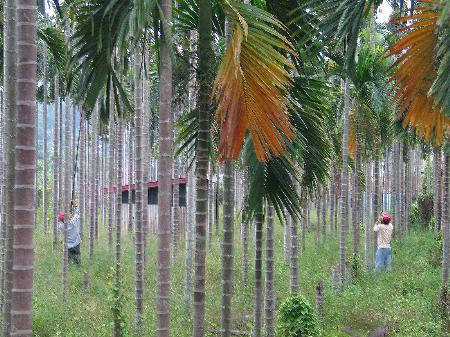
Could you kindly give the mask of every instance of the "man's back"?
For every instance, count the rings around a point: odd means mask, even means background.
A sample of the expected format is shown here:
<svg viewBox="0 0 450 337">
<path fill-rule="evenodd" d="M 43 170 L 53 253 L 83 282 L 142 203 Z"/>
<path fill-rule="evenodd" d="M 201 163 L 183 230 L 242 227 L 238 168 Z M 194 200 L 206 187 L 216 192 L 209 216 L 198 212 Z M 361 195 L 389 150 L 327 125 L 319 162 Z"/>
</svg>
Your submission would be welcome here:
<svg viewBox="0 0 450 337">
<path fill-rule="evenodd" d="M 388 223 L 390 224 L 376 224 L 374 227 L 374 231 L 379 233 L 378 234 L 378 238 L 377 243 L 379 248 L 391 248 L 390 244 L 391 242 L 393 227 L 392 223 Z"/>
</svg>

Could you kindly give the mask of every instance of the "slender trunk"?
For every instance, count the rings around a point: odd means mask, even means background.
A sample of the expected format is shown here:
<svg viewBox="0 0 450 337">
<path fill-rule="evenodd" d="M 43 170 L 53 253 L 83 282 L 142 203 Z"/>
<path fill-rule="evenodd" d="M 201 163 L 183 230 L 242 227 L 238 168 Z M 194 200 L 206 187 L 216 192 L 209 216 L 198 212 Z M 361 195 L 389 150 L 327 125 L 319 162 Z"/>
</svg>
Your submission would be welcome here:
<svg viewBox="0 0 450 337">
<path fill-rule="evenodd" d="M 306 248 L 306 232 L 308 227 L 309 209 L 308 204 L 308 200 L 306 194 L 302 196 L 302 210 L 303 210 L 301 218 L 301 229 L 302 233 L 301 234 L 301 249 L 302 253 L 304 253 Z"/>
<path fill-rule="evenodd" d="M 298 240 L 297 235 L 298 223 L 298 219 L 289 215 L 288 216 L 290 224 L 290 234 L 291 236 L 290 241 L 291 245 L 290 250 L 290 281 L 291 295 L 294 296 L 298 295 L 299 289 L 298 278 L 299 280 L 298 263 Z"/>
<path fill-rule="evenodd" d="M 195 187 L 194 189 L 195 181 L 194 176 L 190 170 L 188 174 L 187 199 L 187 218 L 186 235 L 185 262 L 185 280 L 184 285 L 185 293 L 184 291 L 185 304 L 188 309 L 191 310 L 192 302 L 192 277 L 193 257 L 194 235 L 195 213 Z"/>
<path fill-rule="evenodd" d="M 48 104 L 47 81 L 47 50 L 44 46 L 43 53 L 43 94 L 44 96 L 43 109 L 43 162 L 44 166 L 43 171 L 43 184 L 42 189 L 43 211 L 43 220 L 44 234 L 47 235 L 48 229 L 48 170 L 48 139 L 47 135 L 48 129 Z"/>
<path fill-rule="evenodd" d="M 372 217 L 373 223 L 377 221 L 380 214 L 380 209 L 379 198 L 380 194 L 379 192 L 379 188 L 380 182 L 379 184 L 380 171 L 379 158 L 376 157 L 374 161 L 374 185 L 373 206 L 373 219 Z M 377 232 L 374 232 L 374 237 L 373 246 L 374 256 L 375 256 L 377 249 Z"/>
<path fill-rule="evenodd" d="M 353 225 L 353 253 L 355 258 L 359 260 L 360 250 L 360 229 L 361 219 L 360 215 L 361 197 L 360 185 L 359 176 L 361 168 L 361 160 L 360 145 L 357 139 L 356 151 L 356 155 L 354 187 L 354 192 L 355 204 L 354 202 L 355 212 L 354 210 L 355 217 L 352 221 Z"/>
<path fill-rule="evenodd" d="M 440 164 L 441 150 L 437 148 L 434 148 L 433 155 L 433 167 L 434 185 L 433 202 L 434 204 L 433 211 L 434 209 L 435 227 L 436 231 L 440 231 L 441 225 L 439 213 L 440 204 L 440 200 L 439 196 L 440 196 L 439 190 L 440 184 L 439 182 L 440 178 Z"/>
<path fill-rule="evenodd" d="M 334 236 L 334 225 L 335 197 L 335 178 L 333 173 L 332 180 L 330 183 L 330 236 Z M 333 172 L 334 170 L 335 169 L 330 170 Z"/>
<path fill-rule="evenodd" d="M 262 246 L 263 232 L 262 228 L 263 224 L 263 214 L 260 212 L 256 214 L 255 221 L 255 269 L 255 295 L 254 318 L 254 337 L 261 337 L 261 328 L 262 294 Z"/>
<path fill-rule="evenodd" d="M 82 242 L 84 237 L 84 233 L 85 211 L 86 213 L 85 205 L 85 201 L 86 195 L 85 191 L 86 179 L 86 172 L 85 168 L 86 162 L 86 149 L 85 145 L 86 139 L 85 129 L 86 123 L 85 118 L 85 114 L 84 110 L 81 110 L 80 117 L 80 152 L 79 156 L 80 178 L 80 197 L 79 201 L 80 213 L 80 235 Z"/>
<path fill-rule="evenodd" d="M 115 229 L 116 233 L 115 260 L 115 270 L 114 281 L 115 285 L 114 290 L 114 297 L 117 302 L 113 309 L 114 321 L 114 337 L 118 337 L 122 336 L 122 325 L 121 327 L 123 313 L 120 309 L 121 305 L 121 242 L 122 214 L 122 188 L 121 180 L 122 182 L 123 156 L 123 128 L 122 121 L 118 120 L 117 127 L 117 146 L 116 150 L 117 156 L 117 190 L 115 214 Z M 114 194 L 110 193 L 111 200 Z"/>
<path fill-rule="evenodd" d="M 346 241 L 346 233 L 348 226 L 348 215 L 349 211 L 348 194 L 348 152 L 349 146 L 348 142 L 349 134 L 349 119 L 350 103 L 349 80 L 345 78 L 344 89 L 344 98 L 343 121 L 343 143 L 342 152 L 343 158 L 341 186 L 341 224 L 340 229 L 339 252 L 339 266 L 341 286 L 343 286 L 345 282 L 346 266 L 346 251 L 345 247 Z"/>
<path fill-rule="evenodd" d="M 393 174 L 392 191 L 393 207 L 394 225 L 395 223 L 394 230 L 394 234 L 395 236 L 398 230 L 397 226 L 399 218 L 398 199 L 398 186 L 399 172 L 397 166 L 398 168 L 399 156 L 399 145 L 397 142 L 395 145 L 394 143 L 393 166 Z"/>
<path fill-rule="evenodd" d="M 447 150 L 444 156 L 445 160 L 444 175 L 444 196 L 443 215 L 442 219 L 443 239 L 443 245 L 442 268 L 442 283 L 443 287 L 448 287 L 449 273 L 449 263 L 450 251 L 449 247 L 450 239 L 450 217 L 449 213 L 450 191 L 450 154 Z"/>
<path fill-rule="evenodd" d="M 70 143 L 70 101 L 69 97 L 66 97 L 65 104 L 65 118 L 66 124 L 64 132 L 64 145 L 65 149 L 64 160 L 64 195 L 62 200 L 64 207 L 64 211 L 65 217 L 64 221 L 63 242 L 63 259 L 62 286 L 62 297 L 64 303 L 67 296 L 68 260 L 68 221 L 70 220 L 68 214 L 73 211 L 70 206 L 71 193 L 70 189 L 71 185 L 71 172 Z"/>
<path fill-rule="evenodd" d="M 52 240 L 53 250 L 56 250 L 58 239 L 57 219 L 57 215 L 59 210 L 59 172 L 60 168 L 59 161 L 59 135 L 60 131 L 59 110 L 60 105 L 59 102 L 59 80 L 57 76 L 55 76 L 54 83 L 54 91 L 55 95 L 54 108 L 54 123 L 53 146 L 53 215 Z"/>
<path fill-rule="evenodd" d="M 249 232 L 249 225 L 248 221 L 243 214 L 242 219 L 242 247 L 243 251 L 242 256 L 242 275 L 243 279 L 242 279 L 244 286 L 248 286 L 249 256 L 249 236 L 248 238 Z"/>
<path fill-rule="evenodd" d="M 108 209 L 108 220 L 107 224 L 108 232 L 108 250 L 111 254 L 113 243 L 113 226 L 114 220 L 113 215 L 114 203 L 115 201 L 117 206 L 117 200 L 114 200 L 114 196 L 113 191 L 115 173 L 114 169 L 116 164 L 114 160 L 114 156 L 115 148 L 114 143 L 115 139 L 114 134 L 114 117 L 111 115 L 109 119 L 109 126 L 108 124 L 109 132 L 109 174 L 108 197 L 109 204 Z M 110 98 L 109 107 L 110 111 L 114 111 L 114 101 L 112 97 Z M 129 197 L 131 192 L 131 183 L 129 186 Z"/>
<path fill-rule="evenodd" d="M 160 111 L 159 127 L 160 133 L 158 171 L 159 190 L 158 195 L 158 268 L 157 272 L 158 278 L 157 309 L 157 337 L 169 337 L 169 307 L 170 285 L 170 233 L 171 221 L 170 206 L 172 195 L 172 164 L 173 166 L 172 141 L 173 133 L 171 104 L 172 98 L 172 67 L 171 58 L 169 53 L 172 36 L 170 31 L 163 31 L 160 48 L 161 52 Z M 162 0 L 161 5 L 162 12 L 167 21 L 172 22 L 172 0 Z"/>
<path fill-rule="evenodd" d="M 284 224 L 283 229 L 283 253 L 284 259 L 286 262 L 290 261 L 291 256 L 290 251 L 291 245 L 290 241 L 291 237 L 291 221 L 293 220 L 289 220 Z M 288 216 L 289 218 L 289 216 L 286 212 L 286 216 Z"/>
<path fill-rule="evenodd" d="M 372 166 L 370 162 L 366 164 L 366 209 L 365 232 L 365 267 L 366 271 L 369 271 L 371 267 L 371 246 L 372 219 L 371 210 L 371 202 L 372 188 L 371 180 L 372 182 L 371 166 Z"/>
<path fill-rule="evenodd" d="M 317 196 L 316 205 L 316 210 L 317 220 L 315 238 L 315 242 L 316 248 L 318 247 L 320 242 L 321 222 L 321 217 L 322 213 L 321 211 L 322 207 L 321 196 L 321 192 L 322 188 L 320 188 L 318 198 Z"/>
<path fill-rule="evenodd" d="M 98 119 L 98 106 L 96 106 L 91 117 L 92 122 L 91 141 L 91 153 L 92 159 L 89 161 L 90 165 L 90 171 L 88 176 L 90 177 L 90 216 L 89 239 L 89 259 L 92 260 L 94 253 L 94 241 L 96 237 L 96 206 L 95 202 L 96 186 L 96 150 L 95 148 L 97 133 L 96 134 Z"/>
<path fill-rule="evenodd" d="M 130 123 L 129 130 L 129 150 L 128 157 L 129 155 L 128 162 L 128 184 L 129 188 L 128 193 L 129 198 L 128 199 L 128 232 L 129 234 L 133 232 L 134 225 L 133 206 L 132 189 L 133 179 L 134 165 L 133 167 L 134 159 L 134 135 L 133 128 Z"/>
<path fill-rule="evenodd" d="M 5 191 L 6 203 L 5 207 L 6 219 L 6 228 L 4 285 L 3 336 L 10 336 L 11 326 L 11 312 L 13 281 L 13 254 L 15 211 L 14 199 L 15 195 L 14 189 L 15 185 L 15 174 L 16 154 L 15 150 L 16 142 L 16 134 L 17 114 L 18 108 L 16 104 L 16 98 L 17 66 L 16 61 L 17 57 L 16 32 L 16 1 L 10 0 L 4 1 L 4 58 L 4 74 L 5 106 L 5 131 L 6 173 Z M 29 197 L 24 200 L 29 200 Z M 34 92 L 34 89 L 30 91 Z M 28 209 L 32 209 L 33 206 Z"/>
<path fill-rule="evenodd" d="M 178 251 L 178 247 L 180 219 L 179 193 L 180 186 L 179 183 L 180 174 L 179 159 L 174 157 L 173 162 L 173 177 L 174 181 L 173 188 L 172 215 L 173 219 L 173 257 L 176 258 Z M 181 105 L 173 112 L 175 121 L 185 108 Z M 177 128 L 174 128 L 173 133 L 173 144 L 178 136 Z"/>
<path fill-rule="evenodd" d="M 5 204 L 4 200 L 5 184 L 5 164 L 5 137 L 6 139 L 5 130 L 5 115 L 4 104 L 3 91 L 0 95 L 0 163 L 0 313 L 4 312 L 3 311 L 4 300 L 5 274 L 5 266 L 6 232 Z"/>
<path fill-rule="evenodd" d="M 265 287 L 264 302 L 265 316 L 264 325 L 264 337 L 274 337 L 275 335 L 274 317 L 275 313 L 274 276 L 274 251 L 273 222 L 274 224 L 273 213 L 274 213 L 273 206 L 269 203 L 267 210 L 266 229 L 266 255 L 265 259 L 266 271 Z"/>
<path fill-rule="evenodd" d="M 136 188 L 135 192 L 136 198 L 136 220 L 135 243 L 135 261 L 136 265 L 135 276 L 135 302 L 136 306 L 135 321 L 136 333 L 142 333 L 143 325 L 143 301 L 144 295 L 143 290 L 144 274 L 143 276 L 144 262 L 144 240 L 143 197 L 144 193 L 143 168 L 142 162 L 143 150 L 143 141 L 142 137 L 143 133 L 143 99 L 141 71 L 142 57 L 140 48 L 136 48 L 135 52 L 134 69 L 135 99 L 135 119 L 136 141 L 136 160 L 135 164 L 136 184 Z M 161 192 L 158 196 L 161 197 Z"/>
<path fill-rule="evenodd" d="M 207 236 L 208 248 L 210 251 L 212 246 L 213 222 L 213 212 L 212 214 L 213 208 L 213 177 L 213 164 L 211 161 L 210 165 L 209 174 L 209 179 L 208 186 L 209 184 L 208 207 L 208 217 Z"/>
<path fill-rule="evenodd" d="M 147 246 L 149 227 L 148 200 L 149 165 L 149 159 L 150 157 L 149 146 L 150 110 L 149 100 L 150 92 L 150 84 L 148 78 L 149 74 L 145 71 L 144 64 L 150 65 L 150 54 L 147 48 L 144 54 L 144 63 L 142 66 L 142 80 L 143 90 L 142 88 L 143 98 L 142 103 L 143 103 L 142 136 L 142 155 L 143 159 L 142 166 L 143 196 L 142 202 L 143 216 L 143 229 L 144 235 L 143 239 L 144 245 L 143 249 L 144 259 L 144 274 L 145 274 L 147 263 Z"/>
<path fill-rule="evenodd" d="M 403 150 L 403 144 L 400 144 L 400 156 L 398 165 L 399 167 L 399 182 L 398 180 L 399 186 L 399 217 L 398 221 L 400 233 L 403 234 L 404 224 L 404 194 L 403 196 L 404 190 L 404 176 L 403 163 L 404 159 Z"/>
<path fill-rule="evenodd" d="M 327 191 L 325 187 L 323 187 L 322 194 L 322 205 L 321 209 L 322 213 L 322 237 L 322 242 L 325 243 L 326 241 L 326 225 L 327 215 L 326 217 L 327 211 Z"/>
<path fill-rule="evenodd" d="M 234 267 L 233 263 L 234 251 L 233 243 L 234 231 L 234 168 L 234 162 L 230 160 L 225 162 L 224 167 L 224 199 L 222 249 L 222 306 L 221 337 L 227 337 L 231 336 L 231 303 L 233 291 L 233 279 Z"/>
<path fill-rule="evenodd" d="M 211 2 L 207 0 L 199 0 L 199 50 L 198 55 L 199 63 L 198 67 L 199 85 L 199 127 L 197 143 L 196 186 L 197 193 L 196 210 L 196 236 L 194 265 L 195 271 L 194 300 L 193 337 L 203 337 L 205 333 L 205 279 L 206 233 L 207 217 L 208 195 L 208 183 L 207 179 L 209 156 L 209 125 L 210 103 L 211 69 L 212 49 Z"/>
<path fill-rule="evenodd" d="M 216 167 L 216 181 L 214 185 L 214 193 L 213 191 L 214 199 L 214 211 L 215 211 L 214 215 L 215 219 L 214 220 L 215 226 L 215 230 L 216 238 L 219 234 L 219 190 L 220 180 L 219 167 Z"/>
<path fill-rule="evenodd" d="M 14 225 L 13 280 L 11 298 L 11 336 L 32 337 L 32 296 L 34 261 L 33 230 L 34 230 L 36 205 L 35 185 L 36 157 L 35 130 L 36 96 L 36 61 L 37 57 L 36 38 L 36 2 L 32 0 L 17 1 L 17 94 L 15 103 L 17 107 L 17 127 L 15 173 L 16 180 L 14 188 L 15 202 Z"/>
</svg>

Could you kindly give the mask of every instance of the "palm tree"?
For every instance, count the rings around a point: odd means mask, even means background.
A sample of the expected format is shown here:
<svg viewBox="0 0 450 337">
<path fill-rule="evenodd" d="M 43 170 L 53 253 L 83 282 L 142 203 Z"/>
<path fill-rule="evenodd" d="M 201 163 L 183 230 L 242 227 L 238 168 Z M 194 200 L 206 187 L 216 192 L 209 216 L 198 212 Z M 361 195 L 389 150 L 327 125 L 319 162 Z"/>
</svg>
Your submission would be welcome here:
<svg viewBox="0 0 450 337">
<path fill-rule="evenodd" d="M 199 115 L 198 113 L 199 127 L 197 140 L 196 161 L 196 215 L 194 269 L 195 269 L 194 284 L 194 306 L 193 329 L 193 336 L 198 337 L 203 337 L 205 334 L 204 317 L 205 313 L 205 267 L 206 245 L 206 232 L 208 200 L 208 183 L 207 179 L 209 159 L 209 124 L 210 102 L 209 89 L 211 85 L 211 74 L 210 61 L 213 55 L 212 50 L 211 2 L 207 0 L 198 0 L 199 16 L 199 21 L 198 30 L 199 34 L 198 55 L 198 72 L 199 92 L 198 103 Z"/>
<path fill-rule="evenodd" d="M 440 186 L 441 174 L 441 170 L 440 166 L 441 162 L 441 152 L 440 148 L 435 147 L 433 153 L 434 182 L 433 205 L 434 214 L 435 222 L 435 228 L 438 232 L 441 228 L 441 197 L 440 199 L 441 191 Z"/>
<path fill-rule="evenodd" d="M 17 66 L 16 61 L 18 53 L 16 42 L 17 35 L 16 26 L 16 2 L 11 0 L 4 1 L 4 16 L 5 20 L 4 31 L 4 60 L 5 64 L 4 71 L 5 105 L 5 116 L 6 120 L 5 129 L 6 175 L 6 181 L 5 185 L 6 195 L 6 240 L 5 245 L 4 278 L 4 287 L 3 336 L 9 336 L 11 331 L 12 317 L 11 313 L 12 307 L 13 273 L 13 255 L 14 229 L 13 225 L 15 221 L 14 204 L 15 192 L 14 194 L 15 180 L 15 170 L 16 158 L 15 154 L 16 138 L 16 117 L 18 109 L 16 102 L 16 96 Z M 34 152 L 30 155 L 34 158 Z M 30 124 L 35 124 L 33 120 Z"/>
<path fill-rule="evenodd" d="M 90 216 L 89 239 L 89 259 L 92 261 L 94 253 L 94 241 L 96 237 L 97 212 L 96 197 L 96 191 L 97 187 L 96 182 L 96 176 L 97 148 L 96 150 L 98 136 L 99 110 L 97 104 L 91 116 L 92 125 L 91 132 L 91 150 L 92 160 L 89 161 L 90 165 L 90 170 L 89 174 L 90 178 Z"/>
<path fill-rule="evenodd" d="M 266 229 L 266 259 L 265 257 L 266 271 L 265 285 L 264 304 L 265 317 L 264 324 L 264 336 L 269 337 L 275 337 L 275 295 L 274 291 L 275 287 L 274 282 L 274 246 L 273 227 L 274 223 L 273 216 L 274 211 L 273 206 L 269 203 L 267 208 Z"/>
<path fill-rule="evenodd" d="M 11 335 L 32 336 L 32 295 L 34 263 L 33 233 L 35 221 L 35 213 L 36 197 L 34 193 L 35 183 L 34 179 L 36 168 L 36 145 L 34 140 L 35 126 L 36 92 L 35 94 L 37 52 L 36 43 L 36 2 L 32 0 L 25 0 L 17 3 L 17 46 L 21 46 L 17 51 L 17 94 L 16 101 L 18 121 L 21 123 L 17 125 L 15 173 L 16 180 L 15 185 L 15 223 L 23 226 L 15 226 L 14 233 L 14 257 L 13 267 L 14 273 L 11 296 Z"/>
<path fill-rule="evenodd" d="M 117 125 L 117 150 L 116 148 L 117 156 L 117 192 L 115 214 L 116 247 L 115 248 L 115 274 L 114 278 L 115 286 L 114 290 L 115 292 L 114 297 L 117 302 L 114 308 L 114 337 L 118 337 L 122 336 L 121 330 L 122 316 L 123 312 L 121 309 L 121 256 L 121 239 L 122 217 L 122 192 L 121 188 L 122 184 L 123 152 L 123 124 L 121 120 L 118 120 Z M 114 195 L 110 192 L 110 198 Z M 113 119 L 112 115 L 110 119 Z M 113 109 L 109 111 L 114 111 Z"/>
<path fill-rule="evenodd" d="M 80 115 L 80 145 L 79 162 L 80 172 L 79 176 L 80 186 L 80 196 L 79 200 L 80 214 L 80 235 L 82 242 L 84 237 L 84 223 L 86 219 L 86 215 L 85 200 L 87 198 L 86 191 L 86 164 L 86 122 L 85 111 L 86 110 L 82 109 Z"/>
<path fill-rule="evenodd" d="M 163 27 L 161 38 L 160 51 L 161 58 L 160 99 L 160 105 L 159 109 L 160 113 L 159 124 L 160 135 L 158 167 L 158 179 L 159 183 L 158 190 L 158 267 L 157 271 L 158 279 L 157 304 L 157 337 L 169 337 L 169 306 L 170 284 L 170 236 L 171 220 L 170 207 L 172 195 L 172 139 L 173 135 L 171 102 L 172 104 L 172 65 L 169 51 L 171 47 L 170 42 L 172 39 L 171 28 L 166 22 L 172 22 L 172 0 L 162 0 L 161 5 L 162 13 L 166 21 Z"/>
<path fill-rule="evenodd" d="M 117 202 L 114 198 L 113 189 L 113 185 L 115 177 L 115 171 L 116 163 L 114 157 L 116 150 L 114 132 L 114 117 L 111 115 L 109 119 L 109 171 L 108 200 L 109 201 L 108 210 L 108 220 L 107 224 L 108 232 L 108 249 L 111 253 L 113 242 L 113 227 L 114 220 L 113 216 L 114 204 L 117 204 Z M 131 198 L 131 184 L 129 184 L 129 198 Z M 113 111 L 110 106 L 110 112 Z"/>
<path fill-rule="evenodd" d="M 135 298 L 136 302 L 135 325 L 137 333 L 142 332 L 143 326 L 143 301 L 144 295 L 143 290 L 144 274 L 143 276 L 144 264 L 144 253 L 143 213 L 144 211 L 143 206 L 144 194 L 143 167 L 142 163 L 143 149 L 143 141 L 142 137 L 143 131 L 143 99 L 141 70 L 142 60 L 141 49 L 137 47 L 134 54 L 134 81 L 135 89 L 134 93 L 135 97 L 135 119 L 136 141 L 136 160 L 135 164 L 136 176 L 136 219 L 135 242 L 135 261 L 136 265 L 135 276 Z"/>
<path fill-rule="evenodd" d="M 60 125 L 61 125 L 59 118 L 59 81 L 58 76 L 55 76 L 54 83 L 54 125 L 53 148 L 53 217 L 52 236 L 53 250 L 57 250 L 56 249 L 58 238 L 57 220 L 57 216 L 59 209 L 59 201 L 60 203 L 59 192 L 60 188 L 59 181 L 59 173 L 60 169 L 59 160 L 59 149 L 60 145 L 59 140 Z"/>
<path fill-rule="evenodd" d="M 43 175 L 42 197 L 43 203 L 43 221 L 44 233 L 47 234 L 48 230 L 48 171 L 48 143 L 47 139 L 48 127 L 48 104 L 47 81 L 47 48 L 44 46 L 43 53 L 43 92 L 44 99 L 43 104 L 43 162 L 44 162 Z M 45 6 L 43 6 L 44 10 L 44 16 L 45 14 Z"/>
<path fill-rule="evenodd" d="M 221 336 L 226 337 L 231 336 L 231 301 L 233 292 L 234 254 L 233 240 L 234 234 L 234 162 L 228 159 L 224 164 L 224 199 L 223 222 L 222 249 L 222 311 L 221 332 Z"/>
<path fill-rule="evenodd" d="M 255 268 L 255 290 L 254 321 L 254 337 L 261 337 L 261 324 L 262 290 L 262 246 L 263 232 L 262 228 L 263 222 L 263 215 L 261 211 L 256 213 L 255 218 Z"/>
</svg>

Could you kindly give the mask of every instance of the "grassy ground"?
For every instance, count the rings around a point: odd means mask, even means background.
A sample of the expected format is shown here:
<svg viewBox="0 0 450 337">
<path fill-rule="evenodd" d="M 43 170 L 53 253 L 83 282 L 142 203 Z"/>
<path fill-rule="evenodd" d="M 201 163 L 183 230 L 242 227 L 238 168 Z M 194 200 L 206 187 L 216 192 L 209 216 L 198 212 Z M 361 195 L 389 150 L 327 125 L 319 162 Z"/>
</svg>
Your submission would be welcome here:
<svg viewBox="0 0 450 337">
<path fill-rule="evenodd" d="M 416 231 L 394 244 L 393 272 L 377 275 L 370 273 L 361 276 L 340 295 L 333 295 L 331 288 L 331 266 L 338 262 L 337 239 L 332 239 L 315 249 L 313 234 L 309 232 L 306 252 L 300 255 L 300 290 L 314 306 L 314 292 L 318 281 L 323 280 L 325 284 L 325 297 L 324 318 L 322 324 L 322 336 L 348 336 L 340 331 L 342 326 L 348 326 L 365 336 L 370 329 L 385 324 L 390 332 L 390 336 L 419 337 L 439 336 L 440 324 L 437 309 L 437 296 L 440 283 L 439 246 L 432 232 Z M 70 293 L 66 303 L 62 304 L 61 291 L 61 250 L 52 251 L 50 238 L 42 236 L 38 229 L 35 244 L 37 253 L 34 292 L 34 335 L 41 337 L 47 336 L 82 337 L 111 336 L 112 318 L 109 299 L 111 292 L 112 255 L 108 253 L 104 230 L 96 246 L 95 257 L 91 265 L 86 258 L 87 246 L 85 241 L 83 248 L 83 262 L 81 267 L 71 266 L 69 273 Z M 215 237 L 212 249 L 207 256 L 206 307 L 206 317 L 208 336 L 219 336 L 220 312 L 220 264 L 220 239 Z M 171 276 L 172 287 L 171 296 L 171 335 L 181 337 L 190 336 L 192 323 L 190 313 L 185 306 L 183 293 L 184 259 L 182 250 L 173 265 Z M 252 326 L 253 286 L 245 287 L 241 280 L 241 248 L 236 234 L 236 283 L 233 304 L 233 320 L 236 330 L 251 332 Z M 132 336 L 134 308 L 134 252 L 132 239 L 124 237 L 123 250 L 123 283 L 125 327 L 125 336 Z M 145 336 L 155 336 L 155 294 L 156 242 L 153 236 L 149 244 L 148 266 L 146 275 Z M 289 294 L 289 269 L 282 256 L 282 227 L 277 225 L 275 242 L 276 252 L 276 297 L 277 307 Z M 89 273 L 89 288 L 84 291 L 83 284 L 84 272 Z M 253 239 L 251 239 L 250 262 L 254 256 Z M 251 262 L 249 280 L 253 280 L 253 266 Z"/>
</svg>

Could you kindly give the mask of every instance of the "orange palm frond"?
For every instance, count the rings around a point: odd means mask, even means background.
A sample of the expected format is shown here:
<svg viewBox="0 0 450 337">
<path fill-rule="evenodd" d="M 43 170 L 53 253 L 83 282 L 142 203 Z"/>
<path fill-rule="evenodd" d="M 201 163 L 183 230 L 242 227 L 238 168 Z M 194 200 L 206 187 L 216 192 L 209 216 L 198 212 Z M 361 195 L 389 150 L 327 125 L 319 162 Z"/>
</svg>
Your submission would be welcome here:
<svg viewBox="0 0 450 337">
<path fill-rule="evenodd" d="M 220 129 L 219 160 L 237 159 L 243 144 L 244 138 L 248 130 L 251 135 L 258 160 L 265 161 L 282 153 L 285 147 L 285 141 L 293 138 L 293 128 L 289 121 L 288 112 L 290 106 L 286 93 L 293 80 L 293 72 L 294 66 L 286 54 L 295 55 L 293 47 L 287 39 L 279 32 L 285 29 L 283 25 L 268 13 L 251 6 L 226 2 L 228 6 L 225 11 L 233 24 L 233 33 L 214 83 L 213 96 L 218 105 L 216 116 Z"/>
<path fill-rule="evenodd" d="M 436 62 L 436 46 L 438 41 L 437 26 L 441 13 L 436 9 L 441 0 L 420 0 L 415 15 L 400 18 L 394 21 L 408 24 L 397 31 L 397 33 L 407 32 L 395 44 L 390 47 L 390 56 L 395 55 L 399 57 L 394 64 L 395 70 L 390 80 L 395 83 L 396 92 L 394 97 L 400 109 L 398 114 L 403 117 L 403 127 L 410 125 L 420 137 L 429 142 L 433 136 L 435 145 L 441 145 L 446 127 L 450 125 L 450 120 L 442 114 L 441 107 L 433 104 L 435 97 L 428 94 L 437 75 Z M 409 24 L 407 20 L 413 20 Z"/>
</svg>

